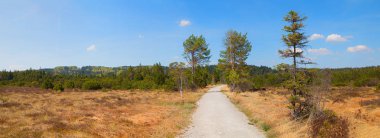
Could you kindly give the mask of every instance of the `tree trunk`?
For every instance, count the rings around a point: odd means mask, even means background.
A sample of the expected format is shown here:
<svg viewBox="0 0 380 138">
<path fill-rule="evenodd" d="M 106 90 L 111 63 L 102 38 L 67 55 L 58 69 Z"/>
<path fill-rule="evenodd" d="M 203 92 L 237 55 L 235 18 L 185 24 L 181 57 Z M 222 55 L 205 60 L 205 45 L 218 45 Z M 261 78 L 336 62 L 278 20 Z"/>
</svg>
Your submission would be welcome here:
<svg viewBox="0 0 380 138">
<path fill-rule="evenodd" d="M 235 61 L 235 55 L 233 49 L 234 51 L 232 44 L 230 46 L 229 56 L 230 58 L 231 70 L 235 71 L 235 63 L 234 65 Z M 236 85 L 235 82 L 232 82 L 232 85 L 231 92 L 234 92 L 235 90 Z"/>
<path fill-rule="evenodd" d="M 195 68 L 195 61 L 194 56 L 195 58 L 194 54 L 196 53 L 192 52 L 191 55 L 191 59 L 192 57 L 191 62 L 192 66 L 191 64 L 192 68 L 192 84 L 194 87 L 194 82 Z"/>
<path fill-rule="evenodd" d="M 181 99 L 183 99 L 183 85 L 182 87 L 183 83 L 182 76 L 182 71 L 180 74 L 180 91 Z"/>
<path fill-rule="evenodd" d="M 292 84 L 295 85 L 297 80 L 296 75 L 296 71 L 297 67 L 296 62 L 296 46 L 293 46 L 293 74 L 292 72 L 293 76 L 293 78 L 294 84 Z M 297 114 L 296 111 L 296 107 L 295 109 L 296 104 L 295 101 L 292 101 L 291 103 L 294 108 L 293 110 L 294 111 L 292 112 Z M 294 97 L 297 93 L 297 91 L 295 87 L 296 86 L 293 86 L 293 93 L 292 94 Z"/>
</svg>

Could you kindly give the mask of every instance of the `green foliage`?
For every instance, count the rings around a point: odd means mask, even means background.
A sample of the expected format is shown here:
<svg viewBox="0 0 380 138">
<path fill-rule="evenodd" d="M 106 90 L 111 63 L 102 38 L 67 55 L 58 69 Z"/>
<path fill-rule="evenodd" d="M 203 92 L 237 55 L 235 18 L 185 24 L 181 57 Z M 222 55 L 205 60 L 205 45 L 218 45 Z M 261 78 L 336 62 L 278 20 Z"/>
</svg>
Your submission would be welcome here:
<svg viewBox="0 0 380 138">
<path fill-rule="evenodd" d="M 185 77 L 184 70 L 185 72 L 185 63 L 181 62 L 174 62 L 169 64 L 169 76 L 172 78 L 167 81 L 171 83 L 165 87 L 171 87 L 172 90 L 177 90 L 181 91 L 183 89 Z"/>
<path fill-rule="evenodd" d="M 62 84 L 60 83 L 56 84 L 55 83 L 53 90 L 60 92 L 63 92 L 64 90 L 64 88 Z"/>
<path fill-rule="evenodd" d="M 144 80 L 140 81 L 135 81 L 132 86 L 133 88 L 137 89 L 146 90 L 153 89 L 157 88 L 157 85 L 153 82 L 155 81 L 149 80 Z"/>
<path fill-rule="evenodd" d="M 158 85 L 162 85 L 164 84 L 167 77 L 168 77 L 166 73 L 165 75 L 165 70 L 163 66 L 162 67 L 160 63 L 155 64 L 153 65 L 151 75 L 152 73 L 153 81 L 156 82 L 154 83 Z"/>
<path fill-rule="evenodd" d="M 376 90 L 379 91 L 380 91 L 380 83 L 376 86 Z"/>
<path fill-rule="evenodd" d="M 83 83 L 82 88 L 82 89 L 87 90 L 97 90 L 102 89 L 101 85 L 96 81 L 92 80 L 88 81 L 87 81 Z"/>
<path fill-rule="evenodd" d="M 54 85 L 53 84 L 50 80 L 46 80 L 42 83 L 41 87 L 44 89 L 53 89 Z"/>
<path fill-rule="evenodd" d="M 309 104 L 310 96 L 308 92 L 307 85 L 309 84 L 312 77 L 307 69 L 302 72 L 298 71 L 297 63 L 302 64 L 309 64 L 312 62 L 306 62 L 302 59 L 304 58 L 302 49 L 305 48 L 308 42 L 306 37 L 303 31 L 304 26 L 303 22 L 307 18 L 300 16 L 296 11 L 291 11 L 283 18 L 289 25 L 284 26 L 283 30 L 287 33 L 281 37 L 282 39 L 287 48 L 287 49 L 283 50 L 279 50 L 280 56 L 284 58 L 291 58 L 293 63 L 291 70 L 293 79 L 286 81 L 285 87 L 292 91 L 291 95 L 289 99 L 290 104 L 289 107 L 291 109 L 291 113 L 294 118 L 303 118 L 308 116 L 310 112 L 312 107 L 313 106 Z M 278 70 L 286 72 L 289 68 L 289 66 L 285 64 L 281 64 L 277 66 Z"/>
<path fill-rule="evenodd" d="M 235 84 L 239 82 L 239 77 L 240 79 L 239 74 L 236 74 L 238 73 L 234 70 L 231 70 L 228 74 L 228 78 L 226 79 L 228 79 L 230 83 Z"/>
<path fill-rule="evenodd" d="M 249 71 L 248 67 L 245 62 L 248 57 L 250 52 L 252 48 L 251 42 L 247 39 L 247 34 L 242 34 L 236 31 L 232 30 L 228 32 L 227 33 L 225 40 L 225 50 L 221 51 L 218 67 L 223 73 L 227 83 L 231 86 L 231 90 L 233 91 L 236 89 L 243 91 L 247 90 L 247 86 L 251 87 L 253 85 L 250 85 L 248 79 Z"/>
<path fill-rule="evenodd" d="M 271 126 L 265 123 L 263 123 L 262 122 L 261 127 L 265 132 L 268 132 L 271 128 Z"/>
<path fill-rule="evenodd" d="M 75 87 L 75 85 L 74 81 L 67 81 L 64 83 L 64 87 L 70 89 L 76 88 Z"/>
<path fill-rule="evenodd" d="M 375 86 L 379 83 L 380 83 L 380 67 L 366 67 L 364 68 L 351 68 L 333 69 L 332 72 L 332 85 L 335 86 L 352 86 L 352 85 L 357 87 L 368 86 L 370 87 Z"/>
<path fill-rule="evenodd" d="M 301 58 L 304 51 L 300 51 L 296 49 L 301 49 L 305 47 L 307 42 L 307 39 L 303 32 L 301 32 L 304 27 L 303 21 L 306 20 L 306 17 L 302 17 L 298 15 L 298 13 L 294 11 L 290 11 L 284 18 L 284 21 L 288 22 L 289 24 L 288 26 L 284 26 L 283 30 L 288 33 L 287 34 L 282 36 L 282 41 L 286 44 L 287 48 L 287 49 L 279 51 L 280 55 L 285 58 L 289 58 L 290 57 L 295 59 L 296 58 Z M 296 61 L 294 61 L 294 64 L 296 64 Z"/>
<path fill-rule="evenodd" d="M 197 87 L 199 87 L 203 88 L 207 86 L 207 85 L 211 83 L 210 77 L 211 79 L 209 71 L 208 72 L 207 67 L 197 67 L 197 69 L 195 73 L 194 82 Z"/>
<path fill-rule="evenodd" d="M 35 87 L 40 87 L 46 89 L 53 89 L 55 85 L 53 84 L 62 84 L 65 89 L 83 89 L 83 83 L 91 80 L 97 82 L 101 87 L 101 89 L 156 89 L 175 90 L 179 90 L 179 78 L 174 68 L 162 66 L 158 63 L 153 66 L 147 66 L 123 67 L 109 68 L 115 72 L 108 74 L 99 74 L 98 70 L 92 74 L 87 70 L 93 68 L 87 67 L 82 68 L 68 67 L 70 68 L 62 67 L 62 71 L 56 71 L 54 74 L 54 69 L 15 71 L 0 71 L 0 86 L 12 86 Z M 267 87 L 279 87 L 284 85 L 282 84 L 292 84 L 288 81 L 292 79 L 289 65 L 284 65 L 285 67 L 273 69 L 265 66 L 257 66 L 245 65 L 244 74 L 238 71 L 236 71 L 240 78 L 237 82 L 235 78 L 236 85 L 241 85 L 238 87 L 246 87 L 245 90 L 255 90 Z M 355 68 L 331 69 L 332 79 L 332 86 L 377 86 L 380 82 L 380 67 L 367 67 L 365 68 Z M 225 73 L 224 68 L 220 68 L 212 64 L 211 66 L 197 67 L 194 77 L 194 83 L 199 87 L 203 87 L 209 84 L 222 83 L 230 83 L 228 77 L 229 73 Z M 192 79 L 191 68 L 186 68 L 182 62 L 183 88 L 191 88 L 191 83 Z M 59 74 L 58 72 L 63 72 L 63 74 Z M 243 77 L 240 75 L 246 75 Z M 312 69 L 307 69 L 311 71 Z"/>
<path fill-rule="evenodd" d="M 192 88 L 198 87 L 196 83 L 195 85 L 195 80 L 196 68 L 205 64 L 206 63 L 208 63 L 211 56 L 210 55 L 210 50 L 208 49 L 208 45 L 205 39 L 202 35 L 198 36 L 191 35 L 189 38 L 187 38 L 183 44 L 184 50 L 184 54 L 183 54 L 186 60 L 187 60 L 191 67 L 191 83 L 192 81 L 191 87 L 194 87 Z"/>
</svg>

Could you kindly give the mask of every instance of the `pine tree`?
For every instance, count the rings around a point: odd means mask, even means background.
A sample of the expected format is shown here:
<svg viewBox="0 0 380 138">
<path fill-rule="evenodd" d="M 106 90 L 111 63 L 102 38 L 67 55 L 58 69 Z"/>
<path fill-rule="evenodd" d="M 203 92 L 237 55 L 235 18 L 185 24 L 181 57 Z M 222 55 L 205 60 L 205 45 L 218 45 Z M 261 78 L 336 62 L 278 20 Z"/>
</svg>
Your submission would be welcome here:
<svg viewBox="0 0 380 138">
<path fill-rule="evenodd" d="M 207 63 L 208 63 L 211 56 L 210 55 L 210 51 L 208 48 L 208 44 L 207 44 L 205 39 L 202 35 L 198 36 L 191 35 L 189 38 L 187 38 L 183 44 L 184 48 L 184 56 L 190 65 L 191 66 L 192 80 L 192 85 L 194 85 L 194 79 L 196 68 L 197 66 L 206 64 Z"/>
<path fill-rule="evenodd" d="M 225 50 L 221 52 L 218 67 L 223 71 L 228 84 L 230 84 L 231 90 L 233 91 L 238 87 L 242 90 L 242 84 L 243 84 L 248 80 L 246 80 L 249 72 L 245 62 L 248 57 L 250 52 L 252 48 L 252 46 L 247 37 L 247 34 L 242 34 L 236 31 L 232 30 L 228 32 L 227 33 L 225 40 Z"/>
<path fill-rule="evenodd" d="M 297 62 L 298 63 L 304 64 L 303 55 L 303 50 L 308 42 L 306 37 L 303 31 L 304 26 L 303 21 L 306 20 L 306 17 L 301 17 L 296 11 L 291 11 L 284 17 L 284 21 L 288 22 L 290 25 L 284 26 L 283 30 L 288 34 L 282 36 L 282 39 L 288 49 L 283 50 L 279 50 L 279 54 L 284 58 L 291 58 L 293 63 L 291 68 L 292 76 L 292 80 L 287 83 L 288 88 L 292 91 L 291 95 L 289 99 L 291 105 L 289 107 L 292 111 L 293 117 L 297 118 L 306 117 L 309 113 L 309 107 L 307 99 L 308 99 L 308 95 L 305 88 L 307 84 L 305 82 L 307 75 L 298 72 Z"/>
</svg>

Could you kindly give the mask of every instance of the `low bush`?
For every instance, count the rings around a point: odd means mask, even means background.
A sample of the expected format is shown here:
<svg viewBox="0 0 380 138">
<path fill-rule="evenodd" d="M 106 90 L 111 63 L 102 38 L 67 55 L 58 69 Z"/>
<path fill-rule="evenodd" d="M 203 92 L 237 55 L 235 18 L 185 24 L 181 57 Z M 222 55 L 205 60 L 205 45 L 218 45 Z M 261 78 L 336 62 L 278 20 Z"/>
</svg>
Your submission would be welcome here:
<svg viewBox="0 0 380 138">
<path fill-rule="evenodd" d="M 51 81 L 47 80 L 46 80 L 42 83 L 41 87 L 44 89 L 53 89 L 54 87 L 53 83 Z"/>
<path fill-rule="evenodd" d="M 355 84 L 353 85 L 357 87 L 370 86 L 376 86 L 378 84 L 379 80 L 376 78 L 361 78 L 356 80 L 355 80 L 353 84 Z"/>
<path fill-rule="evenodd" d="M 314 138 L 318 137 L 327 138 L 348 138 L 349 136 L 349 123 L 347 119 L 346 118 L 338 117 L 333 111 L 329 110 L 325 110 L 325 111 L 314 113 L 310 118 L 310 128 L 311 136 Z"/>
<path fill-rule="evenodd" d="M 76 88 L 75 87 L 75 83 L 72 81 L 67 81 L 66 83 L 65 81 L 64 87 L 70 89 Z"/>
<path fill-rule="evenodd" d="M 53 90 L 60 92 L 64 91 L 64 88 L 62 84 L 59 83 L 54 85 Z"/>
<path fill-rule="evenodd" d="M 143 90 L 148 90 L 152 89 L 157 88 L 155 83 L 152 81 L 147 80 L 143 80 L 141 81 L 137 81 L 133 82 L 132 88 Z"/>
<path fill-rule="evenodd" d="M 379 83 L 376 88 L 377 91 L 380 91 L 380 83 Z"/>
<path fill-rule="evenodd" d="M 82 89 L 89 90 L 97 90 L 102 89 L 101 85 L 96 81 L 87 81 L 83 83 L 82 88 Z"/>
</svg>

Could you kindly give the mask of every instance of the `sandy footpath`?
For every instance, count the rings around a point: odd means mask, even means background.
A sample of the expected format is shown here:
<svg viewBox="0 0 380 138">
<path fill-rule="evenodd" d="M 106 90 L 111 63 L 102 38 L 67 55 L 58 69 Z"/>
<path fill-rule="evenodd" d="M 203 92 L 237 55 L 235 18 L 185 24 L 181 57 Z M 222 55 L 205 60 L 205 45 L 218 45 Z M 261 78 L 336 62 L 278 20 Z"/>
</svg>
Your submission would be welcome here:
<svg viewBox="0 0 380 138">
<path fill-rule="evenodd" d="M 220 92 L 222 86 L 217 86 L 212 88 L 199 100 L 197 109 L 193 115 L 192 122 L 191 126 L 179 137 L 182 138 L 263 138 L 265 137 L 263 133 L 259 131 L 256 127 L 248 124 L 249 122 L 248 118 L 234 106 L 224 94 Z"/>
</svg>

